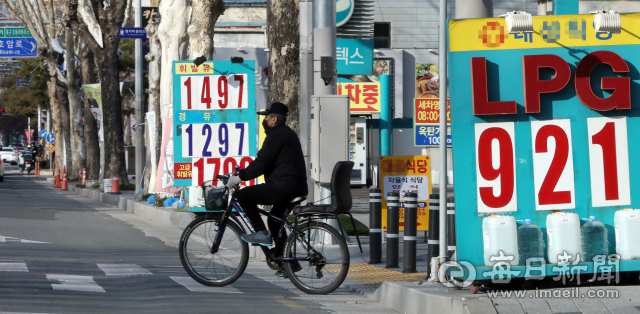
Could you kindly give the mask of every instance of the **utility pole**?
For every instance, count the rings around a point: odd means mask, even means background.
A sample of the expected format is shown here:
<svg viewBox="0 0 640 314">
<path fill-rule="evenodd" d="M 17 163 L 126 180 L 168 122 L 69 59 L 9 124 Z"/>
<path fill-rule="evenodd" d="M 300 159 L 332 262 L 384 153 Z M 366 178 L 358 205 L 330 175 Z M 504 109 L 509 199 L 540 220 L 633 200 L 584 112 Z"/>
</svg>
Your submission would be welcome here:
<svg viewBox="0 0 640 314">
<path fill-rule="evenodd" d="M 313 3 L 313 64 L 314 78 L 313 76 L 314 95 L 318 96 L 329 95 L 336 95 L 336 76 L 332 77 L 330 81 L 326 84 L 321 75 L 321 57 L 331 57 L 333 64 L 333 69 L 336 68 L 335 62 L 336 56 L 336 1 L 332 0 L 315 0 Z M 314 195 L 315 201 L 322 200 L 322 204 L 330 204 L 330 189 L 328 185 L 316 182 L 314 189 Z"/>
<path fill-rule="evenodd" d="M 311 111 L 310 104 L 311 106 L 310 98 L 314 90 L 314 75 L 313 66 L 314 62 L 313 55 L 313 2 L 310 0 L 301 0 L 300 3 L 300 110 L 299 114 L 300 130 L 300 139 L 307 170 L 306 174 L 308 182 L 308 200 L 314 200 L 314 188 L 315 184 L 311 178 L 310 155 L 310 141 L 311 131 L 310 126 L 311 122 L 310 117 Z"/>
<path fill-rule="evenodd" d="M 135 147 L 135 184 L 136 188 L 135 193 L 138 193 L 142 187 L 144 160 L 144 147 L 143 138 L 144 130 L 142 109 L 143 105 L 143 62 L 142 39 L 138 38 L 135 41 L 135 106 L 136 132 L 135 136 L 136 140 Z M 135 0 L 135 27 L 142 27 L 142 21 L 141 0 Z"/>
<path fill-rule="evenodd" d="M 439 209 L 439 244 L 439 265 L 445 263 L 448 249 L 446 238 L 446 223 L 447 213 L 446 209 L 447 197 L 447 120 L 447 100 L 448 92 L 447 85 L 448 81 L 447 64 L 447 0 L 440 0 L 439 29 L 439 45 L 438 49 L 439 63 L 439 74 L 440 78 L 439 83 L 440 121 L 439 120 L 440 138 L 439 151 L 440 155 L 439 176 L 440 184 L 439 199 L 441 211 Z"/>
</svg>

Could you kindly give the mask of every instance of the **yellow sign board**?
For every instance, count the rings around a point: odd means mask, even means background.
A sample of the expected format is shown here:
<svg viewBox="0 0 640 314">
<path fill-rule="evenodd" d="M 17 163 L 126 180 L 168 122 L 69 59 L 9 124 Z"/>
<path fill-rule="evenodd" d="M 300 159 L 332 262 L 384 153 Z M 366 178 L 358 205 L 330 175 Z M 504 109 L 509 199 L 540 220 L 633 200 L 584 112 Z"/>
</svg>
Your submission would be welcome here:
<svg viewBox="0 0 640 314">
<path fill-rule="evenodd" d="M 207 74 L 214 75 L 214 63 L 211 61 L 208 62 L 205 62 L 199 66 L 194 65 L 196 64 L 182 63 L 177 63 L 173 66 L 175 66 L 175 74 L 178 75 L 202 74 Z"/>
<path fill-rule="evenodd" d="M 337 95 L 350 95 L 350 112 L 354 113 L 380 113 L 381 107 L 381 91 L 379 82 L 355 83 L 348 82 L 350 83 L 339 83 L 337 89 Z"/>
<path fill-rule="evenodd" d="M 50 153 L 54 153 L 55 149 L 55 146 L 52 144 L 51 144 L 47 147 L 47 151 Z"/>
<path fill-rule="evenodd" d="M 404 203 L 405 193 L 412 192 L 418 193 L 418 209 L 417 230 L 428 230 L 429 220 L 429 210 L 428 201 L 432 190 L 431 181 L 431 173 L 430 160 L 429 156 L 380 156 L 380 172 L 381 186 L 383 195 L 382 200 L 382 212 L 383 230 L 387 231 L 387 203 L 386 198 L 388 192 L 397 192 L 400 196 L 400 230 L 404 230 Z"/>
<path fill-rule="evenodd" d="M 579 15 L 565 15 L 533 16 L 533 33 L 517 34 L 509 34 L 506 25 L 505 19 L 500 17 L 479 19 L 449 20 L 449 39 L 451 52 L 468 51 L 495 50 L 569 47 L 593 46 L 628 45 L 640 44 L 640 13 L 632 13 L 628 14 L 621 14 L 621 34 L 595 33 L 593 15 L 589 14 Z"/>
</svg>

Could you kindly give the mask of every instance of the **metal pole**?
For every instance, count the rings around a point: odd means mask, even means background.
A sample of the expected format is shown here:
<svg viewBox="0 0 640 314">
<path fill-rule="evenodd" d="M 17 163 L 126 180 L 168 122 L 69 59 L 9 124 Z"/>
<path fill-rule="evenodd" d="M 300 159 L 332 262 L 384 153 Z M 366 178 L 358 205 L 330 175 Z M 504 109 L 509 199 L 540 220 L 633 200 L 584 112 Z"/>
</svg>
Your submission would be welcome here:
<svg viewBox="0 0 640 314">
<path fill-rule="evenodd" d="M 335 70 L 336 48 L 336 1 L 330 0 L 318 0 L 313 2 L 313 46 L 314 52 L 313 57 L 314 63 L 313 67 L 314 73 L 314 95 L 336 95 L 336 80 L 335 75 L 327 85 L 321 78 L 321 57 L 332 57 Z"/>
<path fill-rule="evenodd" d="M 416 265 L 417 245 L 417 204 L 418 194 L 413 192 L 405 193 L 404 227 L 404 241 L 403 248 L 404 252 L 403 257 L 403 273 L 417 273 Z"/>
<path fill-rule="evenodd" d="M 141 189 L 142 181 L 142 173 L 144 165 L 144 149 L 143 136 L 144 132 L 143 109 L 143 62 L 142 39 L 135 39 L 135 106 L 136 132 L 135 136 L 136 140 L 135 147 L 135 179 L 136 193 Z M 135 27 L 142 27 L 142 19 L 141 0 L 136 0 L 135 3 L 136 7 L 135 14 Z"/>
<path fill-rule="evenodd" d="M 311 178 L 310 156 L 310 138 L 311 130 L 310 126 L 311 122 L 310 118 L 311 114 L 311 102 L 310 98 L 314 91 L 313 50 L 313 42 L 312 38 L 313 24 L 313 17 L 312 13 L 313 9 L 313 5 L 311 1 L 301 1 L 300 4 L 300 96 L 300 111 L 299 115 L 300 127 L 299 133 L 303 153 L 307 167 L 308 191 L 307 199 L 314 200 L 314 182 Z"/>
<path fill-rule="evenodd" d="M 440 164 L 439 168 L 440 180 L 440 204 L 446 204 L 447 190 L 447 112 L 447 97 L 448 93 L 447 82 L 447 42 L 446 38 L 447 10 L 447 0 L 440 0 L 439 35 L 439 74 L 440 78 L 439 82 L 440 112 L 440 122 L 439 126 L 440 132 Z M 440 263 L 445 262 L 441 259 L 446 257 L 447 250 L 446 241 L 446 211 L 442 210 L 439 212 L 440 224 L 439 236 L 440 240 L 439 257 L 441 258 Z"/>
<path fill-rule="evenodd" d="M 370 189 L 370 236 L 370 259 L 369 264 L 377 264 L 382 262 L 382 236 L 381 203 L 382 191 L 378 188 Z"/>
<path fill-rule="evenodd" d="M 37 127 L 38 137 L 40 136 L 41 126 L 41 110 L 40 105 L 38 105 L 38 109 L 37 122 Z"/>
<path fill-rule="evenodd" d="M 386 268 L 398 268 L 399 250 L 399 193 L 395 192 L 389 192 L 387 198 L 387 235 Z"/>
</svg>

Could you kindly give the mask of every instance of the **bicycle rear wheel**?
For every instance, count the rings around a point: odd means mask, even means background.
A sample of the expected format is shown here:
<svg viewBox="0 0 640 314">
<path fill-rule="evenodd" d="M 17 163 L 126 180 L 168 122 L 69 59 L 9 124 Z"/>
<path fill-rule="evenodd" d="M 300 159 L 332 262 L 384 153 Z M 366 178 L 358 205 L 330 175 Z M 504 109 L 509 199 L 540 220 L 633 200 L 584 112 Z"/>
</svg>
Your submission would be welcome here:
<svg viewBox="0 0 640 314">
<path fill-rule="evenodd" d="M 284 262 L 284 268 L 293 284 L 302 291 L 309 294 L 327 294 L 338 288 L 346 277 L 349 269 L 350 257 L 346 241 L 340 232 L 328 224 L 316 221 L 299 225 L 297 234 L 291 234 L 288 238 L 285 247 L 286 256 L 299 258 L 310 257 L 309 261 L 298 261 L 303 269 L 295 273 L 291 262 Z"/>
<path fill-rule="evenodd" d="M 247 243 L 241 240 L 242 231 L 235 221 L 228 219 L 218 252 L 212 254 L 211 249 L 219 229 L 218 219 L 212 219 L 211 217 L 201 216 L 192 221 L 185 229 L 181 237 L 179 248 L 180 259 L 184 268 L 192 278 L 204 285 L 221 287 L 231 284 L 241 276 L 247 266 L 249 253 Z"/>
</svg>

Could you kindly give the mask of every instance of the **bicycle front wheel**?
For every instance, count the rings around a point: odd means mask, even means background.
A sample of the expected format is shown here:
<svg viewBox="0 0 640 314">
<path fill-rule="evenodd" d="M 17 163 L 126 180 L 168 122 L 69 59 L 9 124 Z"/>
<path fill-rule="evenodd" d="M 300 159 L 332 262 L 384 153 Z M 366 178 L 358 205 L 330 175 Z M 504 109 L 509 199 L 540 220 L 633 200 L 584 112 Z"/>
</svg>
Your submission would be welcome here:
<svg viewBox="0 0 640 314">
<path fill-rule="evenodd" d="M 243 273 L 247 265 L 249 252 L 247 243 L 241 240 L 242 231 L 235 221 L 228 219 L 224 233 L 218 251 L 214 254 L 210 253 L 220 227 L 218 219 L 212 219 L 211 217 L 201 216 L 192 221 L 185 229 L 180 240 L 179 251 L 181 262 L 187 273 L 194 279 L 204 285 L 220 287 L 228 285 L 236 281 Z"/>
<path fill-rule="evenodd" d="M 328 224 L 317 221 L 313 221 L 299 225 L 297 233 L 289 236 L 286 243 L 285 250 L 287 257 L 305 258 L 309 260 L 299 261 L 302 270 L 296 272 L 293 268 L 296 263 L 284 262 L 284 268 L 293 284 L 302 291 L 309 294 L 327 294 L 338 288 L 346 278 L 349 269 L 350 257 L 346 241 L 340 232 Z"/>
</svg>

